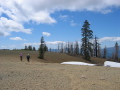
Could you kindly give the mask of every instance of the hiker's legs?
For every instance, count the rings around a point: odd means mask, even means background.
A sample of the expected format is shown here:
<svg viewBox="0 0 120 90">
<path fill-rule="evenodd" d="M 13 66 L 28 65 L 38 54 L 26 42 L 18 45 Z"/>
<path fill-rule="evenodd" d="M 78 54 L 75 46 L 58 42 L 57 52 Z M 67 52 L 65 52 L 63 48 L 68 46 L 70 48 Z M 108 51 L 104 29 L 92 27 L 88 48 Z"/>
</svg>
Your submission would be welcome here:
<svg viewBox="0 0 120 90">
<path fill-rule="evenodd" d="M 22 56 L 20 56 L 21 62 L 22 60 Z"/>
<path fill-rule="evenodd" d="M 29 62 L 29 58 L 27 58 L 28 63 Z"/>
</svg>

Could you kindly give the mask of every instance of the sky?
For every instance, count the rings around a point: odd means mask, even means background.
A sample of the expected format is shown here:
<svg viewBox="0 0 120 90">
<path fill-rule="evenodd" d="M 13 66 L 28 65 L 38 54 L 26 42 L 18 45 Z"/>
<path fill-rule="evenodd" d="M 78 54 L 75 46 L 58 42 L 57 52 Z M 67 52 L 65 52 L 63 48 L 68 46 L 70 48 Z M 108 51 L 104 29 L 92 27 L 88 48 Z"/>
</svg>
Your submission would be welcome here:
<svg viewBox="0 0 120 90">
<path fill-rule="evenodd" d="M 81 44 L 81 37 L 82 39 L 81 33 L 81 29 L 83 25 L 85 20 L 87 20 L 90 24 L 90 28 L 93 32 L 93 36 L 99 37 L 98 38 L 102 48 L 107 47 L 114 47 L 116 41 L 120 46 L 120 0 L 0 0 L 0 49 L 24 49 L 26 44 L 27 45 L 31 45 L 37 49 L 38 48 L 40 44 L 40 40 L 43 35 L 44 39 L 44 40 L 49 48 L 57 48 L 58 43 L 72 42 L 79 41 L 79 44 Z"/>
</svg>

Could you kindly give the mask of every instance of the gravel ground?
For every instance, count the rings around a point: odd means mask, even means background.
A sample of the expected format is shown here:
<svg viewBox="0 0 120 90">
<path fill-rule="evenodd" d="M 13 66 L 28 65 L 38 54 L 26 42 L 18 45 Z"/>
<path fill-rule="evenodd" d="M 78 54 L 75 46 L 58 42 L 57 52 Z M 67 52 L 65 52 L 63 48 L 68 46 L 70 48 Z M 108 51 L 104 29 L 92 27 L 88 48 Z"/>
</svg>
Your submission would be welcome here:
<svg viewBox="0 0 120 90">
<path fill-rule="evenodd" d="M 88 66 L 70 65 L 64 65 L 52 63 L 43 63 L 32 61 L 31 62 L 23 61 L 24 62 L 19 61 L 11 60 L 13 61 L 8 60 L 4 60 L 2 59 L 0 63 L 0 90 L 120 90 L 120 68 L 115 68 L 99 66 Z"/>
</svg>

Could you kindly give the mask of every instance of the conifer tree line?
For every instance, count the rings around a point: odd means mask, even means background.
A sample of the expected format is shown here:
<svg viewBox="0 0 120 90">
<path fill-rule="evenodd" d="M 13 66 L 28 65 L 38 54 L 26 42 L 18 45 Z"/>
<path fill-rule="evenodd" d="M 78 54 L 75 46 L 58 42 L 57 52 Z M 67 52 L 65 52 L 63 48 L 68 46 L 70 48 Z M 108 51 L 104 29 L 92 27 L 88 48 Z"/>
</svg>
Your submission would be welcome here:
<svg viewBox="0 0 120 90">
<path fill-rule="evenodd" d="M 86 19 L 85 21 L 82 28 L 81 27 L 81 31 L 82 35 L 81 33 L 82 37 L 82 40 L 81 38 L 82 46 L 81 44 L 80 46 L 78 41 L 75 41 L 75 43 L 69 42 L 65 43 L 67 44 L 65 45 L 62 44 L 64 43 L 58 44 L 58 52 L 62 53 L 66 53 L 70 55 L 82 55 L 84 59 L 89 60 L 90 60 L 91 55 L 93 58 L 94 56 L 97 57 L 103 57 L 101 55 L 101 51 L 100 44 L 98 42 L 97 37 L 93 38 L 93 32 L 94 31 L 90 30 L 90 25 L 88 21 Z M 93 41 L 94 39 L 94 43 Z"/>
<path fill-rule="evenodd" d="M 31 45 L 26 46 L 26 44 L 24 50 L 31 50 L 36 51 L 36 48 L 31 46 Z"/>
<path fill-rule="evenodd" d="M 56 51 L 59 53 L 65 53 L 71 55 L 79 55 L 83 57 L 84 59 L 89 60 L 90 60 L 91 57 L 105 58 L 105 60 L 108 56 L 107 55 L 107 48 L 105 45 L 104 49 L 101 49 L 101 48 L 98 37 L 94 36 L 96 37 L 93 37 L 93 32 L 94 31 L 90 30 L 90 24 L 86 19 L 81 29 L 81 34 L 82 38 L 81 40 L 81 44 L 77 41 L 73 42 L 69 42 L 69 41 L 65 43 L 58 43 L 58 47 Z M 40 46 L 38 50 L 39 50 L 39 54 L 38 58 L 43 59 L 44 59 L 44 54 L 47 50 L 48 52 L 48 48 L 45 43 L 44 38 L 42 35 L 40 42 Z M 112 56 L 111 55 L 111 60 L 116 61 L 118 62 L 119 60 L 120 62 L 118 52 L 119 51 L 119 47 L 117 42 L 116 41 L 115 48 L 115 49 Z M 32 47 L 30 46 L 27 47 L 29 51 L 30 50 L 31 50 Z M 52 48 L 50 48 L 49 50 L 51 53 L 52 49 Z M 26 48 L 26 47 L 25 45 L 25 50 Z"/>
<path fill-rule="evenodd" d="M 80 45 L 78 41 L 73 42 L 75 43 L 71 42 L 66 42 L 66 44 L 64 43 L 59 43 L 58 46 L 58 52 L 61 53 L 66 53 L 70 55 L 82 55 L 84 59 L 89 60 L 90 60 L 90 57 L 92 57 L 105 58 L 106 60 L 107 56 L 107 49 L 106 45 L 102 50 L 101 48 L 98 37 L 94 36 L 96 37 L 93 37 L 93 32 L 94 31 L 90 30 L 90 25 L 88 21 L 86 19 L 81 29 L 82 36 L 81 43 L 82 41 L 82 45 Z M 112 57 L 113 61 L 119 61 L 118 58 L 118 53 L 119 47 L 117 42 L 115 45 L 115 51 L 111 57 Z"/>
<path fill-rule="evenodd" d="M 115 44 L 113 53 L 111 58 L 109 59 L 116 62 L 120 62 L 119 53 L 119 46 L 117 42 Z"/>
</svg>

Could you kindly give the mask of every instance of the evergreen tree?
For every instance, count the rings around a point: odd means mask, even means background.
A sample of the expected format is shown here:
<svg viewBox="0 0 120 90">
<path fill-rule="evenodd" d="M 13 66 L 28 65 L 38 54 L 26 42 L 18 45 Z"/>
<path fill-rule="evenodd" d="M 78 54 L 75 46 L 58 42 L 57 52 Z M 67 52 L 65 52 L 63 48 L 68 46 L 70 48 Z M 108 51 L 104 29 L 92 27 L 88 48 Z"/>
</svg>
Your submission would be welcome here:
<svg viewBox="0 0 120 90">
<path fill-rule="evenodd" d="M 88 21 L 86 19 L 84 23 L 84 24 L 81 30 L 82 30 L 82 38 L 83 36 L 82 41 L 81 51 L 82 49 L 81 53 L 84 55 L 84 59 L 89 60 L 90 60 L 91 49 L 92 43 L 91 44 L 90 39 L 94 38 L 93 37 L 93 32 L 94 31 L 90 30 L 90 25 Z"/>
<path fill-rule="evenodd" d="M 59 54 L 60 47 L 58 42 L 58 52 Z"/>
<path fill-rule="evenodd" d="M 37 48 L 33 47 L 33 51 L 36 51 L 36 49 Z"/>
<path fill-rule="evenodd" d="M 117 41 L 115 44 L 115 61 L 118 61 L 118 53 L 119 47 Z"/>
<path fill-rule="evenodd" d="M 47 48 L 46 43 L 44 46 L 44 50 L 45 52 L 48 51 L 48 46 Z"/>
<path fill-rule="evenodd" d="M 94 53 L 96 58 L 98 55 L 98 46 L 97 37 L 95 35 L 95 52 Z"/>
<path fill-rule="evenodd" d="M 61 53 L 63 53 L 63 48 L 64 50 L 63 44 L 62 42 L 61 45 Z"/>
<path fill-rule="evenodd" d="M 25 44 L 25 50 L 28 50 L 27 46 Z"/>
<path fill-rule="evenodd" d="M 68 42 L 68 54 L 70 54 L 70 42 Z"/>
<path fill-rule="evenodd" d="M 101 58 L 101 48 L 99 42 L 98 45 L 98 57 Z"/>
<path fill-rule="evenodd" d="M 107 50 L 106 45 L 103 52 L 103 58 L 106 58 L 107 56 Z"/>
<path fill-rule="evenodd" d="M 100 45 L 98 41 L 98 39 L 95 35 L 95 37 L 94 41 L 95 39 L 94 44 L 94 48 L 93 46 L 94 50 L 94 56 L 97 57 L 101 57 L 101 49 Z"/>
<path fill-rule="evenodd" d="M 52 49 L 50 47 L 49 51 L 52 52 Z"/>
<path fill-rule="evenodd" d="M 30 44 L 28 47 L 28 50 L 32 50 L 32 46 Z"/>
<path fill-rule="evenodd" d="M 74 49 L 75 49 L 74 52 L 77 56 L 79 53 L 79 48 L 78 41 L 76 41 Z"/>
<path fill-rule="evenodd" d="M 42 35 L 41 39 L 40 43 L 41 42 L 39 50 L 39 57 L 40 59 L 44 59 L 44 37 Z"/>
</svg>

